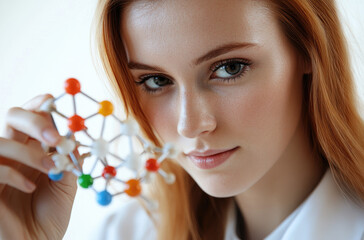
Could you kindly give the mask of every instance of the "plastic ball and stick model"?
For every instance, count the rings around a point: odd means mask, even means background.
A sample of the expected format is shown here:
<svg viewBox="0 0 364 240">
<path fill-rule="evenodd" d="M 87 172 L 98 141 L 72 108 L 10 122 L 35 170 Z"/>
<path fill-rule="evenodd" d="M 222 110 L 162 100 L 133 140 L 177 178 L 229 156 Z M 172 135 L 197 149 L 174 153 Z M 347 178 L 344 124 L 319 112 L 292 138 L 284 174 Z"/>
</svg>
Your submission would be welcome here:
<svg viewBox="0 0 364 240">
<path fill-rule="evenodd" d="M 56 147 L 54 152 L 51 157 L 56 166 L 50 170 L 48 175 L 51 180 L 56 181 L 61 180 L 65 171 L 74 173 L 78 178 L 78 183 L 80 187 L 94 190 L 96 194 L 96 199 L 99 204 L 105 206 L 110 204 L 113 197 L 124 193 L 131 197 L 140 197 L 150 204 L 152 203 L 142 194 L 142 183 L 147 181 L 154 174 L 160 174 L 168 184 L 172 184 L 175 180 L 175 176 L 171 173 L 167 173 L 160 168 L 161 162 L 167 158 L 171 158 L 175 157 L 177 153 L 170 144 L 166 144 L 161 148 L 156 147 L 144 139 L 139 134 L 139 126 L 135 121 L 129 120 L 122 121 L 116 117 L 113 113 L 114 108 L 111 102 L 106 101 L 99 102 L 87 95 L 81 91 L 81 86 L 78 80 L 74 78 L 70 78 L 65 81 L 65 93 L 58 97 L 49 99 L 41 106 L 39 110 L 58 115 L 66 120 L 68 124 L 68 131 Z M 96 113 L 84 118 L 77 114 L 76 101 L 75 96 L 79 94 L 84 96 L 90 100 L 98 104 L 98 109 Z M 124 158 L 110 151 L 110 144 L 123 136 L 128 137 L 129 153 Z M 72 96 L 73 110 L 73 116 L 66 116 L 57 109 L 55 102 L 67 95 Z M 97 115 L 101 115 L 103 118 L 100 136 L 96 139 L 89 134 L 88 130 L 87 121 Z M 114 137 L 109 140 L 103 139 L 105 124 L 107 118 L 114 118 L 120 125 L 120 130 Z M 133 177 L 128 180 L 123 180 L 117 176 L 118 169 L 126 168 L 133 173 Z M 88 145 L 81 143 L 75 139 L 75 132 L 83 132 L 90 139 L 92 143 Z M 91 170 L 88 172 L 84 172 L 81 162 L 86 161 L 93 156 L 96 158 Z M 109 190 L 109 186 L 111 182 L 117 182 L 123 184 L 123 190 L 113 193 Z M 144 151 L 139 154 L 135 151 L 135 147 L 133 143 L 133 138 L 136 138 L 141 144 Z M 94 186 L 94 182 L 98 179 L 103 179 L 105 182 L 103 189 L 97 190 Z M 87 152 L 79 156 L 75 152 L 79 147 L 84 147 L 89 149 Z M 103 167 L 102 173 L 97 175 L 94 173 L 97 163 L 101 163 Z M 114 158 L 119 163 L 116 165 L 109 164 L 108 158 Z M 153 156 L 142 161 L 142 156 Z M 49 146 L 43 146 L 45 150 L 49 150 Z"/>
</svg>

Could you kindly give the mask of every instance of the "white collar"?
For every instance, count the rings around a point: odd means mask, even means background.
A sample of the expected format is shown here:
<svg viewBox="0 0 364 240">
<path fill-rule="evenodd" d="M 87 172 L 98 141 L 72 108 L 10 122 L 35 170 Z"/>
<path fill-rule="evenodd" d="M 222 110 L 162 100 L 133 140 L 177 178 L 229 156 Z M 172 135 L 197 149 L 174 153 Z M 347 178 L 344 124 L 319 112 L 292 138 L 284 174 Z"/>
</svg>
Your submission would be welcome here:
<svg viewBox="0 0 364 240">
<path fill-rule="evenodd" d="M 318 185 L 306 200 L 292 213 L 270 234 L 264 240 L 308 240 L 330 240 L 334 239 L 341 240 L 364 240 L 364 209 L 357 206 L 352 202 L 343 196 L 335 183 L 330 171 L 328 170 Z M 236 218 L 234 204 L 231 204 L 228 215 L 228 220 L 226 228 L 225 240 L 239 240 L 235 232 Z"/>
</svg>

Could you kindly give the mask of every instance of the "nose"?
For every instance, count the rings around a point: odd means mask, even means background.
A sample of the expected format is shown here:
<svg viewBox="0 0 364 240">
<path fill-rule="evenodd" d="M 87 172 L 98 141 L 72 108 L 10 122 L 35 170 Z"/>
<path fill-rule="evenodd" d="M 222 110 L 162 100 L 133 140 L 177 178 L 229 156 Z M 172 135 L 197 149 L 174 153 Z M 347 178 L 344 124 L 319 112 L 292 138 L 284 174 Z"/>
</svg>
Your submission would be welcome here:
<svg viewBox="0 0 364 240">
<path fill-rule="evenodd" d="M 208 97 L 204 97 L 202 94 L 189 92 L 186 92 L 180 95 L 180 104 L 179 115 L 177 129 L 179 135 L 189 138 L 195 138 L 201 135 L 205 135 L 212 132 L 216 129 L 217 123 L 216 119 L 212 111 L 211 111 L 213 106 L 211 102 Z"/>
</svg>

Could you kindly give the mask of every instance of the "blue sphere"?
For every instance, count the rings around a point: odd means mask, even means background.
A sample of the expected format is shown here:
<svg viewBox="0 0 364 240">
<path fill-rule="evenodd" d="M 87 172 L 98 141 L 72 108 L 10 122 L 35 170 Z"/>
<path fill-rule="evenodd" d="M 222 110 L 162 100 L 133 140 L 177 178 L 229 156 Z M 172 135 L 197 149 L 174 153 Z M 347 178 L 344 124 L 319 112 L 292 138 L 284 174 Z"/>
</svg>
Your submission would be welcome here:
<svg viewBox="0 0 364 240">
<path fill-rule="evenodd" d="M 97 194 L 97 201 L 100 205 L 105 206 L 109 205 L 110 204 L 112 199 L 112 195 L 110 193 L 105 190 L 103 191 L 102 191 L 98 193 Z"/>
<path fill-rule="evenodd" d="M 49 172 L 48 175 L 49 178 L 54 181 L 58 181 L 62 179 L 63 177 L 63 172 L 58 173 L 56 174 Z"/>
</svg>

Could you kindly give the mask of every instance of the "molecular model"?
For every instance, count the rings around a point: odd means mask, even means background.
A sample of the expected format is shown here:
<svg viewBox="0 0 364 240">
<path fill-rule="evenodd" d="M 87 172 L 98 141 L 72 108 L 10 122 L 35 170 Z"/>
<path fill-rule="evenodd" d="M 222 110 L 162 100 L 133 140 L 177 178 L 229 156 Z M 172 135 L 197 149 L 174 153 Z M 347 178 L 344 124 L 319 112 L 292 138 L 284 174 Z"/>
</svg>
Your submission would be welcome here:
<svg viewBox="0 0 364 240">
<path fill-rule="evenodd" d="M 113 197 L 124 193 L 131 197 L 140 197 L 152 207 L 154 203 L 148 200 L 142 193 L 142 183 L 148 181 L 152 175 L 158 174 L 162 176 L 168 184 L 172 184 L 175 180 L 175 176 L 171 173 L 167 173 L 160 168 L 161 162 L 167 158 L 174 158 L 177 154 L 170 144 L 166 144 L 161 148 L 156 147 L 144 139 L 139 134 L 139 126 L 135 121 L 118 119 L 113 113 L 114 108 L 111 102 L 107 101 L 99 102 L 82 92 L 80 82 L 74 78 L 70 78 L 65 81 L 65 93 L 58 97 L 49 99 L 40 107 L 40 111 L 44 111 L 50 113 L 51 115 L 56 114 L 62 118 L 66 119 L 68 123 L 68 128 L 67 133 L 56 147 L 54 152 L 51 157 L 56 166 L 50 170 L 48 175 L 51 180 L 58 181 L 62 179 L 65 171 L 74 173 L 78 178 L 79 187 L 91 189 L 96 193 L 96 199 L 99 204 L 103 206 L 108 206 L 111 202 Z M 88 99 L 98 104 L 98 111 L 90 116 L 83 118 L 77 114 L 76 101 L 75 96 L 78 94 L 83 95 Z M 122 158 L 117 154 L 111 152 L 109 148 L 111 143 L 124 136 L 128 138 L 129 151 L 126 157 Z M 67 95 L 71 95 L 73 104 L 73 116 L 66 116 L 57 110 L 55 102 Z M 103 117 L 100 136 L 97 140 L 90 135 L 88 131 L 90 126 L 86 126 L 86 122 L 98 114 Z M 103 138 L 106 118 L 114 118 L 120 126 L 120 130 L 114 137 L 109 140 Z M 126 168 L 133 173 L 133 177 L 128 180 L 123 180 L 117 176 L 117 171 L 122 168 Z M 83 144 L 76 140 L 75 135 L 76 132 L 83 132 L 87 138 L 91 140 L 92 144 Z M 82 166 L 82 162 L 87 161 L 92 157 L 95 159 L 92 168 L 89 172 L 85 172 Z M 116 191 L 112 192 L 109 188 L 110 182 L 117 182 L 123 186 L 121 191 Z M 142 153 L 138 153 L 134 150 L 133 138 L 137 140 L 141 143 L 143 149 Z M 97 190 L 93 183 L 98 179 L 102 179 L 105 183 L 103 189 Z M 99 174 L 94 174 L 97 162 L 103 164 L 103 171 Z M 84 147 L 89 150 L 85 153 L 80 155 L 75 152 L 80 147 Z M 110 164 L 109 158 L 115 158 L 118 164 Z M 43 146 L 45 150 L 49 151 L 49 146 Z M 142 156 L 153 156 L 146 158 L 142 161 Z"/>
</svg>

